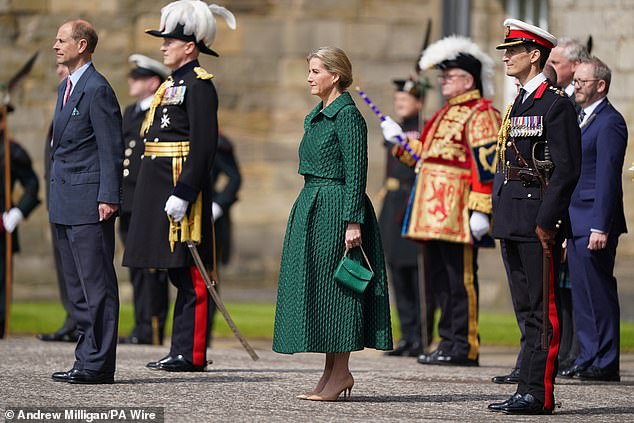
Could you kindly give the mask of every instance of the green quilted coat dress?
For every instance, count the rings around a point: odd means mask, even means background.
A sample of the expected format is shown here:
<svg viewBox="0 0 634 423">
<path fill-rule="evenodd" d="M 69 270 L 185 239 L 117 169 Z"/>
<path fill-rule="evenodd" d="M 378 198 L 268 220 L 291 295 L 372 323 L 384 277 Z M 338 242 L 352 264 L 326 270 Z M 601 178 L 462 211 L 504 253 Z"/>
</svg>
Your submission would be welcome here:
<svg viewBox="0 0 634 423">
<path fill-rule="evenodd" d="M 321 102 L 306 118 L 304 124 L 305 133 L 299 147 L 299 173 L 303 175 L 305 184 L 291 210 L 285 235 L 281 264 L 274 331 L 273 350 L 280 353 L 315 352 L 350 352 L 368 347 L 384 350 L 392 349 L 388 291 L 382 246 L 376 217 L 369 199 L 365 194 L 367 171 L 367 128 L 349 93 L 344 92 L 323 110 Z M 362 228 L 362 244 L 375 273 L 370 284 L 363 294 L 357 294 L 335 281 L 333 277 L 336 268 L 345 250 L 345 233 L 348 221 L 360 223 Z M 358 248 L 351 251 L 353 258 L 362 259 Z"/>
</svg>

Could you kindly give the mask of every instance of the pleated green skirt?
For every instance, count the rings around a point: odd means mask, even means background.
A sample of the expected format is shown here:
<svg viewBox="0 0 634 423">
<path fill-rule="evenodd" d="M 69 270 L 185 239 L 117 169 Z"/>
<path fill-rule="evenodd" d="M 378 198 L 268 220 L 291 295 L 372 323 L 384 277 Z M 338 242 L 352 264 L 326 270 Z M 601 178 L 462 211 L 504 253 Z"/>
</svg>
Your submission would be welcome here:
<svg viewBox="0 0 634 423">
<path fill-rule="evenodd" d="M 333 277 L 336 268 L 345 250 L 345 231 L 348 223 L 343 220 L 344 200 L 343 181 L 306 176 L 305 185 L 291 210 L 285 236 L 280 271 L 274 331 L 273 350 L 280 353 L 315 352 L 347 352 L 360 350 L 367 347 L 383 350 L 392 349 L 392 342 L 387 281 L 382 246 L 376 217 L 369 199 L 365 199 L 365 221 L 362 227 L 362 244 L 375 273 L 371 283 L 363 294 L 358 294 L 340 285 Z M 359 260 L 362 254 L 355 248 L 350 254 Z"/>
</svg>

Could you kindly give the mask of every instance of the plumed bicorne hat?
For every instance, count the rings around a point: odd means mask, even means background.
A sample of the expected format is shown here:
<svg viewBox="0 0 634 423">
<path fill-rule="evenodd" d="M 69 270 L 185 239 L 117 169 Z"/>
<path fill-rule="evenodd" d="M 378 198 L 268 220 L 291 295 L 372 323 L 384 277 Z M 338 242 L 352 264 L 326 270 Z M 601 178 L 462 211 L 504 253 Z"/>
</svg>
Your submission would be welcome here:
<svg viewBox="0 0 634 423">
<path fill-rule="evenodd" d="M 161 9 L 160 30 L 146 30 L 147 33 L 153 36 L 167 38 L 173 38 L 189 42 L 194 42 L 201 53 L 218 57 L 218 54 L 210 48 L 215 39 L 216 31 L 216 22 L 214 14 L 224 18 L 229 28 L 233 30 L 236 28 L 236 21 L 234 15 L 227 9 L 221 6 L 214 4 L 208 4 L 199 0 L 177 0 L 167 5 Z"/>
<path fill-rule="evenodd" d="M 492 80 L 493 74 L 493 60 L 485 53 L 473 42 L 467 37 L 453 35 L 444 38 L 432 44 L 423 51 L 419 64 L 420 68 L 424 70 L 435 68 L 442 70 L 454 68 L 458 68 L 464 70 L 472 75 L 475 81 L 476 87 L 484 97 L 488 97 L 492 96 L 494 92 Z"/>
</svg>

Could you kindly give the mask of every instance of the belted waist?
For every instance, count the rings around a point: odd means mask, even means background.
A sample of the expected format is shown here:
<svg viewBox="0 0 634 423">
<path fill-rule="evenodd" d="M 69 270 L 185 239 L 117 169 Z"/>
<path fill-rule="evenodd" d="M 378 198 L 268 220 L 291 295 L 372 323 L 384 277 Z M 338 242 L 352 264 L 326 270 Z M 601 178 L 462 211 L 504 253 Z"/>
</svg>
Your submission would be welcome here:
<svg viewBox="0 0 634 423">
<path fill-rule="evenodd" d="M 536 170 L 532 168 L 526 167 L 522 167 L 506 165 L 504 169 L 505 175 L 505 180 L 528 182 L 532 182 L 533 180 L 537 180 Z"/>
<path fill-rule="evenodd" d="M 312 175 L 304 175 L 304 186 L 307 187 L 331 186 L 340 186 L 345 184 L 344 180 L 338 179 L 324 178 Z"/>
<path fill-rule="evenodd" d="M 147 155 L 159 157 L 186 157 L 188 154 L 190 145 L 189 141 L 163 142 L 153 142 L 149 141 L 145 143 L 144 154 Z"/>
</svg>

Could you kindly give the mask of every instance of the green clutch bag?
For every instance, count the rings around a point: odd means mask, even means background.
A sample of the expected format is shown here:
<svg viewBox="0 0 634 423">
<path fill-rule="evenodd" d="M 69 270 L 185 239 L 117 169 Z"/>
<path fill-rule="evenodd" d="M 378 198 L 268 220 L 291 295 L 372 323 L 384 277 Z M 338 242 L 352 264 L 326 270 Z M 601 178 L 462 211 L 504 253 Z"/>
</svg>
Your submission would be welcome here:
<svg viewBox="0 0 634 423">
<path fill-rule="evenodd" d="M 362 264 L 348 257 L 349 248 L 347 248 L 334 273 L 334 279 L 339 283 L 349 289 L 359 294 L 363 293 L 369 284 L 374 274 L 368 259 L 361 245 L 360 248 L 369 270 L 365 268 Z"/>
</svg>

